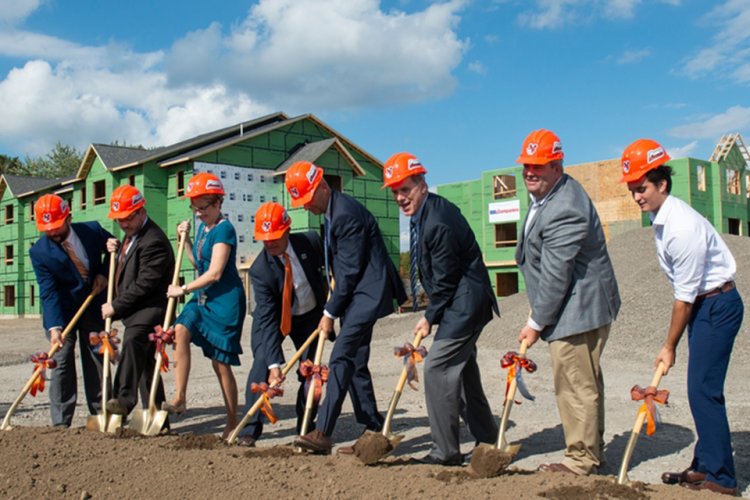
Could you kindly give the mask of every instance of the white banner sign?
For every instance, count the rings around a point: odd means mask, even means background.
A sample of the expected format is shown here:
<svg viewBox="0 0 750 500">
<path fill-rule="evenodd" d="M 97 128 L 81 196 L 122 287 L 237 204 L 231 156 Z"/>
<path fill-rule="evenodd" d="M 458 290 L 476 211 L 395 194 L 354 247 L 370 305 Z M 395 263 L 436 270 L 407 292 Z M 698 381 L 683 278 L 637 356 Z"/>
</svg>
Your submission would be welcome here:
<svg viewBox="0 0 750 500">
<path fill-rule="evenodd" d="M 488 209 L 489 223 L 494 223 L 514 221 L 520 220 L 520 200 L 511 200 L 509 201 L 490 203 Z"/>
</svg>

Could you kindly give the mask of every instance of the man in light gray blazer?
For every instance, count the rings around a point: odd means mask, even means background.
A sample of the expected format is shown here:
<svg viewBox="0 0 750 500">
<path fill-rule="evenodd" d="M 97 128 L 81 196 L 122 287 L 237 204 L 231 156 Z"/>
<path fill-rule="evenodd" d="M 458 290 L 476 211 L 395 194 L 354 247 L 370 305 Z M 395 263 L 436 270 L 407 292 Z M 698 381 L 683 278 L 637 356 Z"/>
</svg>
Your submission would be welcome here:
<svg viewBox="0 0 750 500">
<path fill-rule="evenodd" d="M 566 443 L 565 456 L 561 463 L 542 464 L 539 470 L 580 474 L 596 473 L 603 464 L 604 388 L 600 357 L 608 337 L 611 323 L 616 317 L 621 303 L 615 276 L 608 253 L 599 217 L 589 197 L 581 185 L 562 171 L 563 152 L 559 138 L 552 131 L 541 129 L 532 132 L 526 139 L 517 162 L 524 165 L 523 177 L 532 201 L 519 237 L 516 253 L 516 261 L 524 276 L 531 311 L 527 324 L 522 327 L 518 340 L 533 345 L 540 337 L 549 343 L 557 402 Z"/>
</svg>

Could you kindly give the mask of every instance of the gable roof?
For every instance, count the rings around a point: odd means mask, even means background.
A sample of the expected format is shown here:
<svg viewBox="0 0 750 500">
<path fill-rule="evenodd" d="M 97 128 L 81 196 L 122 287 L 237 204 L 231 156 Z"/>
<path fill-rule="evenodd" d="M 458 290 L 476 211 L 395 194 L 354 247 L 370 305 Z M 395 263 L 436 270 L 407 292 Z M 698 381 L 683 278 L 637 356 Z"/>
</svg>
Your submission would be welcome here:
<svg viewBox="0 0 750 500">
<path fill-rule="evenodd" d="M 299 161 L 307 161 L 313 163 L 329 149 L 334 146 L 347 161 L 356 175 L 361 176 L 365 175 L 366 173 L 359 163 L 354 159 L 346 148 L 336 136 L 328 139 L 307 143 L 289 156 L 276 170 L 276 175 L 280 175 L 285 173 L 291 165 Z"/>
<path fill-rule="evenodd" d="M 0 199 L 6 187 L 6 185 L 14 197 L 19 199 L 45 189 L 60 185 L 73 177 L 47 179 L 28 176 L 23 176 L 5 173 L 0 176 Z"/>
<path fill-rule="evenodd" d="M 205 133 L 169 146 L 144 151 L 140 149 L 117 146 L 108 146 L 107 154 L 113 163 L 108 163 L 102 158 L 108 171 L 117 171 L 145 164 L 151 161 L 158 161 L 175 156 L 180 153 L 223 141 L 227 138 L 243 135 L 246 130 L 251 130 L 288 119 L 284 113 L 277 112 L 211 132 Z M 80 179 L 86 176 L 102 145 L 93 145 L 88 148 L 76 177 Z M 128 150 L 114 153 L 113 149 Z M 146 154 L 138 154 L 142 151 Z"/>
<path fill-rule="evenodd" d="M 269 122 L 236 135 L 227 137 L 223 140 L 207 144 L 195 149 L 183 151 L 179 155 L 168 158 L 159 163 L 159 167 L 167 167 L 193 160 L 201 156 L 258 136 L 262 134 L 306 120 L 312 121 L 316 125 L 330 133 L 334 137 L 317 142 L 323 143 L 333 139 L 336 140 L 323 149 L 315 158 L 319 157 L 323 152 L 333 145 L 344 155 L 357 175 L 365 175 L 365 171 L 353 157 L 347 148 L 351 148 L 369 160 L 375 165 L 382 169 L 382 164 L 379 160 L 338 132 L 324 123 L 312 114 L 306 114 L 273 122 Z M 277 172 L 285 171 L 288 166 L 280 170 L 287 163 L 288 159 L 277 168 Z M 305 154 L 314 154 L 312 150 L 308 150 Z M 319 144 L 315 147 L 324 147 L 324 144 Z M 277 114 L 284 116 L 283 112 Z"/>
</svg>

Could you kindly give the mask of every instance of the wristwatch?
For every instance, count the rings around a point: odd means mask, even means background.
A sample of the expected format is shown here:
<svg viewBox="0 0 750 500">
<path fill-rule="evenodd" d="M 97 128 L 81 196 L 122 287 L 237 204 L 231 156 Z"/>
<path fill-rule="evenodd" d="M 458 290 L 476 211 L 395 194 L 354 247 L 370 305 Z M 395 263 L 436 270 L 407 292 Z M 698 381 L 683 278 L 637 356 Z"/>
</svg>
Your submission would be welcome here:
<svg viewBox="0 0 750 500">
<path fill-rule="evenodd" d="M 181 287 L 182 290 L 186 293 L 188 293 L 187 286 L 187 284 L 183 284 Z"/>
</svg>

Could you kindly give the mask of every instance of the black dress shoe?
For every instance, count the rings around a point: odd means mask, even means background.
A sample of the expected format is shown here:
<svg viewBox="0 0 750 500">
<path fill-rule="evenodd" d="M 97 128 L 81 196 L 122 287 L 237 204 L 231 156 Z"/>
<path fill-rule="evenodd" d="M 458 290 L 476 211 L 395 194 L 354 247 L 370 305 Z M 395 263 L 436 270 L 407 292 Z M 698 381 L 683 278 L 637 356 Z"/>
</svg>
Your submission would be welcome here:
<svg viewBox="0 0 750 500">
<path fill-rule="evenodd" d="M 239 436 L 237 439 L 237 445 L 245 447 L 255 447 L 256 442 L 255 438 L 249 435 L 245 435 L 243 436 Z"/>
<path fill-rule="evenodd" d="M 665 484 L 681 484 L 685 483 L 692 484 L 700 483 L 706 479 L 706 474 L 688 468 L 681 472 L 664 472 L 661 477 L 662 482 Z"/>
<path fill-rule="evenodd" d="M 430 454 L 424 456 L 419 458 L 413 458 L 412 460 L 420 464 L 432 465 L 449 466 L 462 466 L 464 462 L 463 456 L 461 455 L 452 459 L 446 460 L 442 460 L 437 458 Z"/>
<path fill-rule="evenodd" d="M 123 415 L 128 415 L 128 410 L 116 397 L 107 401 L 106 405 L 107 411 L 112 414 Z"/>
</svg>

